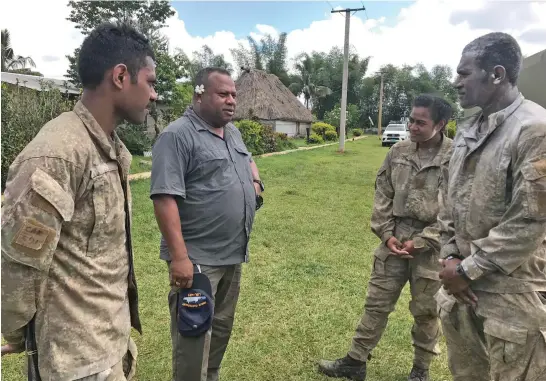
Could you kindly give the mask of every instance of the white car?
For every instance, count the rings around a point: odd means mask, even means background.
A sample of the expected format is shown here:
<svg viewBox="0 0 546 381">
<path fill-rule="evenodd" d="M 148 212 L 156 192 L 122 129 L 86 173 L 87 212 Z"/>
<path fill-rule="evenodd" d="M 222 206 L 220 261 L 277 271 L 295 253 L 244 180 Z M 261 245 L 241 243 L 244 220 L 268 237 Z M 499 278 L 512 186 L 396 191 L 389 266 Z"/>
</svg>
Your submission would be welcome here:
<svg viewBox="0 0 546 381">
<path fill-rule="evenodd" d="M 400 141 L 406 140 L 409 136 L 409 130 L 405 124 L 389 124 L 385 129 L 382 135 L 382 146 L 390 146 Z"/>
</svg>

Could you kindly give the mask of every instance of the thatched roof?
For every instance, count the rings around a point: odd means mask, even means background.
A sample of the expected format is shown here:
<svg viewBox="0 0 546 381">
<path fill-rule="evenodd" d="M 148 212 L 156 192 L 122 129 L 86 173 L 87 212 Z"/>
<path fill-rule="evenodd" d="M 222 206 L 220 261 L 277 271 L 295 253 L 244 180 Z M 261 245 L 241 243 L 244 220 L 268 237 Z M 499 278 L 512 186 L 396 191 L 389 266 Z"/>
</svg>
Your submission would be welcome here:
<svg viewBox="0 0 546 381">
<path fill-rule="evenodd" d="M 278 120 L 311 123 L 313 120 L 312 114 L 275 75 L 266 73 L 259 70 L 244 70 L 236 82 L 237 96 L 237 106 L 234 118 L 236 120 L 257 118 L 257 119 L 274 121 Z"/>
</svg>

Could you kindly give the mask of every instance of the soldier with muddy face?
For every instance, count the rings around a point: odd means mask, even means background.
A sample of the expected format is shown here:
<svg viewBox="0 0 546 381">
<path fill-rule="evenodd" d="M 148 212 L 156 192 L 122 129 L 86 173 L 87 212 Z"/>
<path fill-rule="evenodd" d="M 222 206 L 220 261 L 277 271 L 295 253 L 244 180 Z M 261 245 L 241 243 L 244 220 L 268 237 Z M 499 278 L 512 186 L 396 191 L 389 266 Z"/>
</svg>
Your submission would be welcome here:
<svg viewBox="0 0 546 381">
<path fill-rule="evenodd" d="M 449 166 L 447 194 L 442 192 L 443 201 L 439 217 L 441 225 L 443 269 L 440 274 L 443 286 L 437 296 L 443 329 L 447 341 L 449 366 L 455 381 L 533 381 L 546 380 L 546 109 L 525 99 L 518 89 L 517 84 L 522 58 L 519 45 L 511 36 L 503 33 L 491 33 L 474 40 L 465 47 L 457 69 L 458 75 L 455 84 L 463 108 L 481 107 L 481 111 L 459 125 Z"/>
</svg>

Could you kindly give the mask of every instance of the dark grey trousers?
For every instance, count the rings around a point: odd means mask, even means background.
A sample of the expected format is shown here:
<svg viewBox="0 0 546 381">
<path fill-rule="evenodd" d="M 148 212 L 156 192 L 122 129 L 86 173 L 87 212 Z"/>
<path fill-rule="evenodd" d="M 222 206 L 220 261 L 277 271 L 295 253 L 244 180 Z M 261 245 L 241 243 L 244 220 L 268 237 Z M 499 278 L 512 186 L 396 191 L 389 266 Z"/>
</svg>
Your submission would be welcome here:
<svg viewBox="0 0 546 381">
<path fill-rule="evenodd" d="M 176 294 L 177 288 L 173 287 L 169 294 L 169 303 L 171 318 L 172 359 L 173 381 L 217 381 L 219 377 L 219 369 L 231 335 L 240 288 L 241 264 L 228 266 L 200 266 L 203 273 L 208 276 L 211 283 L 214 301 L 214 315 L 211 329 L 205 334 L 197 338 L 181 336 L 178 332 L 176 318 Z"/>
</svg>

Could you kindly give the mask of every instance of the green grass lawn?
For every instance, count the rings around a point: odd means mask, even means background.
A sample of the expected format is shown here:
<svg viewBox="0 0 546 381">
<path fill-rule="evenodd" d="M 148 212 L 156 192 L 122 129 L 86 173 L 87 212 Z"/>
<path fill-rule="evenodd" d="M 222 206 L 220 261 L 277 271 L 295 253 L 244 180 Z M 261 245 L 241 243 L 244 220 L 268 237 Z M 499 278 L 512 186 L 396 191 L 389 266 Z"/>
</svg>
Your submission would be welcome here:
<svg viewBox="0 0 546 381">
<path fill-rule="evenodd" d="M 283 155 L 256 159 L 266 186 L 264 207 L 258 211 L 251 240 L 251 260 L 244 267 L 241 293 L 233 335 L 224 360 L 221 375 L 222 381 L 287 381 L 330 380 L 316 372 L 315 362 L 321 358 L 335 358 L 345 355 L 355 328 L 361 315 L 375 247 L 379 241 L 370 232 L 369 223 L 373 201 L 375 175 L 387 151 L 375 138 L 346 143 L 346 153 L 338 154 L 335 146 Z M 148 196 L 149 180 L 132 182 L 134 202 L 134 234 L 136 262 L 144 335 L 135 337 L 139 348 L 139 368 L 137 372 L 139 381 L 170 381 L 171 351 L 167 303 L 168 277 L 166 265 L 158 259 L 159 235 Z M 412 318 L 408 310 L 409 292 L 406 288 L 369 366 L 368 381 L 405 381 L 412 364 L 413 351 L 410 334 Z M 13 381 L 22 381 L 22 360 L 21 356 L 2 359 L 2 379 Z M 447 367 L 445 347 L 442 339 L 442 354 L 433 364 L 431 372 L 433 381 L 451 381 Z"/>
<path fill-rule="evenodd" d="M 131 163 L 130 174 L 132 174 L 151 171 L 151 157 L 146 157 L 137 155 L 133 155 L 132 161 Z M 145 164 L 141 161 L 146 161 L 150 163 L 150 165 Z"/>
<path fill-rule="evenodd" d="M 317 145 L 319 144 L 307 144 L 306 142 L 306 138 L 291 138 L 290 141 L 294 143 L 298 148 L 301 147 L 307 147 Z"/>
</svg>

